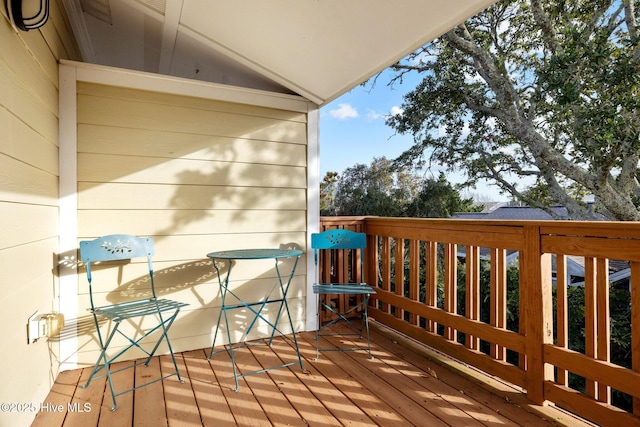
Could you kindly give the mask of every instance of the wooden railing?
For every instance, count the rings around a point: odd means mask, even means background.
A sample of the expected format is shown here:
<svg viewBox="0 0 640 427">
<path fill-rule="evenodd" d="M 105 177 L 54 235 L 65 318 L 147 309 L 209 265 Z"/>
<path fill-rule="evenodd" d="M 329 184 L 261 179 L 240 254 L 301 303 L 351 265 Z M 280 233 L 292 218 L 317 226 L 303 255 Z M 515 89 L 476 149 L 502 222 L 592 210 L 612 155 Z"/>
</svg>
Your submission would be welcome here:
<svg viewBox="0 0 640 427">
<path fill-rule="evenodd" d="M 320 229 L 343 228 L 366 232 L 368 241 L 365 262 L 365 280 L 377 288 L 376 298 L 371 302 L 370 315 L 377 321 L 484 371 L 522 387 L 533 402 L 556 404 L 601 425 L 640 425 L 640 295 L 638 291 L 640 272 L 640 223 L 545 221 L 490 221 L 380 218 L 322 217 Z M 626 361 L 613 361 L 611 357 L 612 333 L 615 328 L 631 331 L 628 337 L 617 337 L 617 346 L 629 349 Z M 627 295 L 627 301 L 613 303 L 609 292 L 613 289 Z M 616 315 L 616 325 L 611 326 L 612 310 L 627 310 L 627 315 Z M 608 266 L 614 262 L 623 269 L 615 274 Z M 571 270 L 578 265 L 578 273 Z"/>
</svg>

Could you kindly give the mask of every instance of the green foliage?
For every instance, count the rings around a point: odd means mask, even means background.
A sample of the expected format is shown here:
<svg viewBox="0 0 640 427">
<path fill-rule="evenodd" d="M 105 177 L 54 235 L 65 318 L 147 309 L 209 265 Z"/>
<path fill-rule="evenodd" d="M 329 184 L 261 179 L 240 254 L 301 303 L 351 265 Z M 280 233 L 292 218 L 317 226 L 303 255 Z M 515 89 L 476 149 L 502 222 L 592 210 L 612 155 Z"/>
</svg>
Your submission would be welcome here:
<svg viewBox="0 0 640 427">
<path fill-rule="evenodd" d="M 519 277 L 518 262 L 512 263 L 507 266 L 507 329 L 515 332 L 519 332 L 519 324 L 520 320 L 519 313 Z M 489 261 L 480 261 L 480 299 L 481 303 L 480 316 L 480 320 L 486 323 L 490 322 L 490 280 L 491 271 Z M 458 290 L 458 305 L 457 309 L 459 314 L 465 315 L 466 281 L 466 267 L 464 263 L 459 263 L 457 268 Z"/>
<path fill-rule="evenodd" d="M 446 179 L 444 173 L 440 173 L 438 179 L 429 179 L 425 180 L 420 188 L 418 193 L 406 208 L 403 216 L 421 218 L 446 218 L 451 216 L 458 212 L 471 212 L 478 211 L 482 207 L 474 207 L 472 198 L 462 199 L 459 193 Z"/>
<path fill-rule="evenodd" d="M 457 212 L 466 212 L 475 210 L 472 199 L 463 199 L 456 188 L 448 182 L 443 173 L 436 179 L 426 179 L 417 175 L 411 170 L 399 169 L 390 161 L 383 157 L 374 159 L 370 166 L 359 164 L 347 169 L 339 176 L 333 172 L 327 174 L 321 185 L 321 215 L 365 215 L 395 217 L 448 217 Z"/>
<path fill-rule="evenodd" d="M 611 284 L 609 291 L 610 311 L 610 329 L 611 335 L 610 344 L 611 362 L 627 368 L 631 368 L 631 301 L 628 286 L 620 287 Z M 568 287 L 567 297 L 568 323 L 568 347 L 572 350 L 583 353 L 585 352 L 585 336 L 584 287 L 580 286 Z M 626 410 L 631 410 L 631 397 L 614 389 L 611 394 L 613 404 Z M 585 378 L 569 373 L 569 386 L 574 389 L 585 392 Z M 555 304 L 556 300 L 554 297 L 554 313 L 556 309 Z"/>
<path fill-rule="evenodd" d="M 327 172 L 320 185 L 320 214 L 326 216 L 335 216 L 335 195 L 336 185 L 338 180 L 338 176 L 337 172 Z"/>
<path fill-rule="evenodd" d="M 397 171 L 391 167 L 391 162 L 384 157 L 374 159 L 370 166 L 359 164 L 345 170 L 338 180 L 336 191 L 336 215 L 376 215 L 394 217 L 400 216 L 405 208 L 418 192 L 419 180 L 415 175 L 404 171 Z"/>
<path fill-rule="evenodd" d="M 594 214 L 582 201 L 585 194 L 595 195 L 601 215 L 620 220 L 640 220 L 640 192 L 638 164 L 640 152 L 640 42 L 636 0 L 595 0 L 570 2 L 550 0 L 502 0 L 392 67 L 397 73 L 391 84 L 408 72 L 419 72 L 425 77 L 416 88 L 404 97 L 403 114 L 389 117 L 386 123 L 399 132 L 414 135 L 415 144 L 396 160 L 400 164 L 440 164 L 465 172 L 471 187 L 481 178 L 493 182 L 506 193 L 534 207 L 546 208 L 553 204 L 565 205 L 573 219 L 592 219 Z M 537 190 L 528 191 L 522 182 L 536 182 Z"/>
</svg>

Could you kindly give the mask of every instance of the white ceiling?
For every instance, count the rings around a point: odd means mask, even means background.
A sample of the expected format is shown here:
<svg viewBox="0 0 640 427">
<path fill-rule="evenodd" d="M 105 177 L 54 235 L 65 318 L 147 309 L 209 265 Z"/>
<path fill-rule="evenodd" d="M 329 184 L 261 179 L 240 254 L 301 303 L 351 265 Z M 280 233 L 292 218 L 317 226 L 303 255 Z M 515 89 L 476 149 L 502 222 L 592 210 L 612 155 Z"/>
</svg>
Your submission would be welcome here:
<svg viewBox="0 0 640 427">
<path fill-rule="evenodd" d="M 320 105 L 329 102 L 491 4 L 494 0 L 169 0 L 62 0 L 69 16 L 85 62 L 273 91 L 298 94 Z"/>
</svg>

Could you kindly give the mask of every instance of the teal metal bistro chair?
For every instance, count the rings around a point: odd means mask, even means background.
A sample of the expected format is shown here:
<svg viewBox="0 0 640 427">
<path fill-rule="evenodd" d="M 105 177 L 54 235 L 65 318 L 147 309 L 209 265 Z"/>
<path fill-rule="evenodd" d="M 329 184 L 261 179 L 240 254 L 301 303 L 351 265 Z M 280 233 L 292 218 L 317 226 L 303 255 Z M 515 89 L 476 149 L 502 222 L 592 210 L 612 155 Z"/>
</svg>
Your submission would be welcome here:
<svg viewBox="0 0 640 427">
<path fill-rule="evenodd" d="M 369 331 L 368 316 L 368 307 L 370 296 L 376 293 L 372 287 L 363 282 L 364 249 L 366 248 L 366 234 L 342 229 L 334 229 L 312 234 L 311 239 L 311 246 L 314 251 L 314 257 L 316 268 L 316 282 L 313 286 L 314 293 L 318 296 L 317 313 L 316 344 L 316 360 L 320 353 L 324 351 L 345 351 L 366 350 L 372 359 Z M 320 338 L 326 336 L 346 335 L 324 332 L 328 328 L 341 320 L 357 333 L 347 335 L 357 335 L 361 340 L 365 331 L 367 343 L 366 347 L 360 346 L 353 346 L 337 348 L 321 348 Z M 332 281 L 322 282 L 318 280 L 319 251 L 323 251 L 324 260 L 323 265 L 325 271 L 334 268 L 334 260 L 341 257 L 343 265 L 350 266 L 345 273 L 348 280 L 341 283 Z M 339 302 L 340 296 L 353 296 L 354 303 Z M 331 319 L 323 325 L 321 316 L 323 312 Z M 362 318 L 359 326 L 352 319 L 357 316 Z M 331 277 L 332 271 L 328 271 L 324 276 Z"/>
<path fill-rule="evenodd" d="M 89 377 L 83 388 L 88 386 L 92 380 L 106 376 L 108 380 L 113 402 L 112 411 L 117 409 L 116 397 L 139 388 L 175 375 L 182 382 L 168 335 L 168 331 L 181 309 L 189 304 L 165 299 L 158 299 L 156 294 L 153 268 L 151 259 L 154 254 L 154 245 L 152 239 L 123 234 L 114 234 L 87 241 L 80 242 L 80 258 L 85 263 L 90 297 L 91 308 L 101 349 L 100 354 Z M 92 269 L 103 268 L 122 268 L 123 262 L 130 261 L 135 258 L 146 258 L 148 266 L 148 275 L 143 280 L 149 280 L 151 297 L 102 306 L 97 306 L 93 303 L 97 293 L 92 276 Z M 163 340 L 166 341 L 174 366 L 175 371 L 156 379 L 123 391 L 116 392 L 113 385 L 112 374 L 143 364 L 147 366 Z M 147 355 L 143 360 L 113 372 L 110 365 L 130 349 L 136 347 Z M 158 323 L 141 331 L 138 324 L 133 331 L 123 331 L 122 322 L 148 316 L 154 316 Z M 108 355 L 108 348 L 116 334 L 123 336 L 126 344 L 124 348 L 115 350 L 116 355 Z M 141 346 L 141 341 L 158 331 L 157 340 L 149 352 Z M 106 318 L 112 322 L 111 328 L 103 336 L 99 322 L 99 318 Z M 141 336 L 134 336 L 139 332 Z"/>
</svg>

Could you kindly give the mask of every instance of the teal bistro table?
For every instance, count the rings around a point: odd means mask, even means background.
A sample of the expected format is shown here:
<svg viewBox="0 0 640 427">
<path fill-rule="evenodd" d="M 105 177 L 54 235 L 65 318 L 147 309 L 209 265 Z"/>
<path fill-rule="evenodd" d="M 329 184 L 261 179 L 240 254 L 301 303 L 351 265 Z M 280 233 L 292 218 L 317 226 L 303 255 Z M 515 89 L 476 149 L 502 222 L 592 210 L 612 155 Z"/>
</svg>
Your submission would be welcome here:
<svg viewBox="0 0 640 427">
<path fill-rule="evenodd" d="M 239 389 L 238 379 L 250 375 L 266 372 L 270 370 L 289 366 L 299 363 L 301 370 L 304 370 L 302 361 L 287 301 L 287 294 L 297 266 L 302 251 L 293 249 L 242 249 L 212 252 L 207 255 L 212 261 L 218 277 L 222 302 L 215 331 L 209 359 L 215 354 L 226 350 L 214 351 L 217 336 L 223 316 L 235 382 L 235 391 Z M 235 351 L 241 348 L 261 343 L 262 342 L 245 342 L 247 338 L 259 319 L 267 323 L 271 330 L 268 345 L 272 343 L 275 333 L 285 336 L 278 328 L 278 323 L 284 312 L 286 314 L 291 332 L 291 339 L 294 345 L 298 360 L 262 369 L 256 371 L 239 374 L 235 361 Z M 255 291 L 250 293 L 256 300 L 247 301 L 236 294 L 229 286 L 229 280 L 233 266 L 237 260 L 262 260 L 270 259 L 275 260 L 275 270 L 277 274 L 277 280 L 272 286 L 266 285 L 255 285 Z M 240 342 L 232 344 L 228 313 L 231 310 L 245 308 L 253 313 L 253 317 Z M 289 258 L 295 258 L 289 276 L 283 278 L 280 271 L 280 265 L 282 261 Z M 278 307 L 275 320 L 271 321 L 263 315 L 263 310 L 267 304 L 273 304 Z M 221 274 L 220 261 L 224 261 L 228 266 L 226 274 Z M 229 295 L 233 297 L 230 304 L 227 300 Z"/>
</svg>

